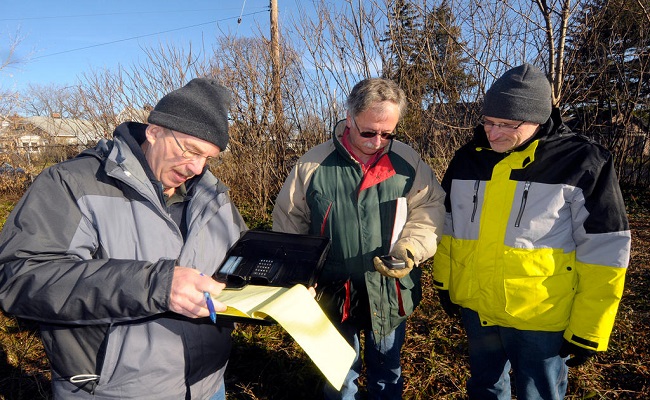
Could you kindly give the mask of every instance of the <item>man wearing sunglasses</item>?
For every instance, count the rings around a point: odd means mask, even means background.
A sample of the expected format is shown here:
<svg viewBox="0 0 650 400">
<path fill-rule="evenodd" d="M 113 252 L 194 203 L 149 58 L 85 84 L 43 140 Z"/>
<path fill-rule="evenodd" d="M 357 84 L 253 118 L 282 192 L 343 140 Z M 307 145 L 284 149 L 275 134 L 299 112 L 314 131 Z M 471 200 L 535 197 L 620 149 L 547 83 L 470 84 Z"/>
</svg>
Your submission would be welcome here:
<svg viewBox="0 0 650 400">
<path fill-rule="evenodd" d="M 332 139 L 312 149 L 302 156 L 290 173 L 277 199 L 273 213 L 273 229 L 284 232 L 323 235 L 332 239 L 332 246 L 316 288 L 319 304 L 358 353 L 341 391 L 337 391 L 328 384 L 325 388 L 325 399 L 359 399 L 358 380 L 362 365 L 360 338 L 364 332 L 364 358 L 367 374 L 367 388 L 370 399 L 400 399 L 403 385 L 400 363 L 400 352 L 405 336 L 405 321 L 419 303 L 421 296 L 420 279 L 422 272 L 417 265 L 432 256 L 435 252 L 444 216 L 444 194 L 432 170 L 411 147 L 394 139 L 396 127 L 405 107 L 405 94 L 395 82 L 377 78 L 360 81 L 352 90 L 347 100 L 347 117 L 335 126 Z M 386 263 L 379 258 L 385 256 Z"/>
<path fill-rule="evenodd" d="M 10 314 L 39 321 L 45 350 L 51 365 L 53 394 L 55 399 L 225 399 L 224 374 L 230 351 L 232 324 L 211 323 L 204 293 L 219 294 L 224 286 L 210 277 L 246 227 L 240 214 L 230 200 L 225 185 L 207 170 L 206 163 L 226 149 L 229 138 L 228 129 L 229 92 L 212 79 L 198 78 L 162 97 L 148 117 L 149 124 L 126 122 L 117 127 L 111 140 L 105 140 L 73 159 L 53 166 L 40 174 L 7 220 L 0 236 L 0 306 Z M 215 311 L 226 310 L 222 303 L 214 302 Z"/>
<path fill-rule="evenodd" d="M 485 95 L 481 123 L 476 127 L 473 139 L 456 152 L 441 183 L 447 192 L 444 235 L 434 259 L 434 284 L 439 290 L 441 305 L 450 316 L 460 315 L 468 337 L 471 378 L 466 382 L 469 399 L 511 399 L 510 372 L 514 377 L 517 399 L 562 399 L 567 389 L 568 367 L 581 365 L 598 352 L 606 351 L 623 288 L 630 251 L 630 231 L 611 153 L 588 139 L 575 134 L 562 122 L 559 110 L 552 107 L 550 84 L 544 73 L 531 64 L 524 64 L 508 71 L 494 83 Z"/>
</svg>

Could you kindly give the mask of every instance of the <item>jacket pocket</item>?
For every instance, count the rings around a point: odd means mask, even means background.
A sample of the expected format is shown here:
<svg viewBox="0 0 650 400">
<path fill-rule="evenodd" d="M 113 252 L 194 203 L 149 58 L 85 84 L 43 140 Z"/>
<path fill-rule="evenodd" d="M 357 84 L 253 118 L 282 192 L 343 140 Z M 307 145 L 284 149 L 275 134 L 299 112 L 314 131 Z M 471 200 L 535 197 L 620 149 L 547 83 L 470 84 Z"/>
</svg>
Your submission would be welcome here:
<svg viewBox="0 0 650 400">
<path fill-rule="evenodd" d="M 412 314 L 421 301 L 422 294 L 420 282 L 422 271 L 420 268 L 414 268 L 411 273 L 399 279 L 394 280 L 395 282 L 395 299 L 394 316 L 401 319 L 407 317 Z M 389 283 L 392 283 L 393 279 L 388 279 Z"/>
<path fill-rule="evenodd" d="M 116 366 L 120 351 L 120 343 L 124 340 L 123 335 L 124 329 L 120 329 L 120 325 L 115 325 L 110 327 L 106 335 L 105 341 L 102 345 L 101 356 L 98 360 L 98 369 L 100 377 L 98 383 L 100 385 L 105 385 L 110 382 L 115 371 L 115 366 Z"/>
<path fill-rule="evenodd" d="M 554 327 L 561 326 L 567 321 L 570 314 L 577 281 L 573 257 L 562 252 L 549 249 L 526 250 L 522 249 L 512 249 L 508 253 L 504 267 L 504 281 L 505 311 L 510 315 L 520 320 L 529 322 L 539 326 Z M 514 261 L 509 264 L 508 259 Z"/>
<path fill-rule="evenodd" d="M 469 302 L 476 299 L 476 293 L 478 289 L 477 271 L 474 267 L 475 263 L 476 245 L 476 241 L 459 239 L 452 238 L 450 246 L 450 260 L 451 264 L 450 271 L 449 288 L 451 299 L 454 303 L 469 307 Z"/>
<path fill-rule="evenodd" d="M 315 298 L 320 307 L 330 320 L 340 324 L 342 318 L 344 305 L 346 301 L 347 290 L 346 289 L 346 280 L 337 280 L 335 281 L 331 281 L 325 284 L 320 282 L 317 287 L 317 293 Z"/>
<path fill-rule="evenodd" d="M 325 236 L 331 237 L 331 233 L 328 224 L 332 217 L 331 215 L 334 201 L 322 195 L 322 193 L 315 191 L 310 191 L 307 195 L 307 202 L 311 215 L 311 220 L 310 233 Z"/>
</svg>

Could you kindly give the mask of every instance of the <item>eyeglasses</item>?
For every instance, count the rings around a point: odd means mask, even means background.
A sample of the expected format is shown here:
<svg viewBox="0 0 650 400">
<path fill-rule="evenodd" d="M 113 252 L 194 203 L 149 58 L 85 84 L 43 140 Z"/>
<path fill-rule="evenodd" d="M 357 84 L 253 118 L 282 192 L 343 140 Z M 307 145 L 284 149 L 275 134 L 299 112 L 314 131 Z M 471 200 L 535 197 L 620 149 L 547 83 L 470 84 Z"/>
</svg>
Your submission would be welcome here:
<svg viewBox="0 0 650 400">
<path fill-rule="evenodd" d="M 485 119 L 484 115 L 482 118 L 481 116 L 480 124 L 484 126 L 484 128 L 489 129 L 496 127 L 503 130 L 510 131 L 514 131 L 516 130 L 526 122 L 527 121 L 522 121 L 517 124 L 500 123 L 496 123 Z"/>
<path fill-rule="evenodd" d="M 181 155 L 185 160 L 195 161 L 202 158 L 207 162 L 215 159 L 215 157 L 205 156 L 201 154 L 194 151 L 183 148 L 171 129 L 169 129 L 169 133 L 170 132 L 174 140 L 178 146 L 182 151 Z"/>
<path fill-rule="evenodd" d="M 361 137 L 366 138 L 373 138 L 378 135 L 380 135 L 382 139 L 389 140 L 395 138 L 396 134 L 393 132 L 388 132 L 382 133 L 375 131 L 361 131 L 354 117 L 352 117 L 352 119 Z"/>
</svg>

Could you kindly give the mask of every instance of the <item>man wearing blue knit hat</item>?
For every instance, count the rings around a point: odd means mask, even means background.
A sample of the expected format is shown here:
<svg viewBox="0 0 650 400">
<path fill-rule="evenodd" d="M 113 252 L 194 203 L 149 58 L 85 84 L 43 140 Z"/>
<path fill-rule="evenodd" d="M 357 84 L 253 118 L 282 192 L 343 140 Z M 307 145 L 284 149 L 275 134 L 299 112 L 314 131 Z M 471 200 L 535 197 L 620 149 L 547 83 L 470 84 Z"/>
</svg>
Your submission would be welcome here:
<svg viewBox="0 0 650 400">
<path fill-rule="evenodd" d="M 571 132 L 561 119 L 559 110 L 552 107 L 551 87 L 544 73 L 531 64 L 523 64 L 508 71 L 495 82 L 485 94 L 482 117 L 471 141 L 456 152 L 441 183 L 446 193 L 446 217 L 442 240 L 434 257 L 434 282 L 443 308 L 451 318 L 460 315 L 468 338 L 471 376 L 467 383 L 469 399 L 511 399 L 511 372 L 518 399 L 562 399 L 567 389 L 568 367 L 581 365 L 598 352 L 606 351 L 623 288 L 630 251 L 630 233 L 624 205 L 610 152 L 585 138 Z"/>
</svg>

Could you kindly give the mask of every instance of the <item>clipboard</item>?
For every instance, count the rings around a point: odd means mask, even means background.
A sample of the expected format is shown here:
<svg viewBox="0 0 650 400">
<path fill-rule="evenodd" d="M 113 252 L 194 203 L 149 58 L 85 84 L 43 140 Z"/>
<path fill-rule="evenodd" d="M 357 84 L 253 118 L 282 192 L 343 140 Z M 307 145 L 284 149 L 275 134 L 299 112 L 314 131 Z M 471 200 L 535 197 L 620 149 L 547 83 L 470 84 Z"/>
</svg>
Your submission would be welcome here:
<svg viewBox="0 0 650 400">
<path fill-rule="evenodd" d="M 226 282 L 226 288 L 214 299 L 223 302 L 227 307 L 226 311 L 218 313 L 218 319 L 224 318 L 228 321 L 262 325 L 278 324 L 284 328 L 309 356 L 327 379 L 335 388 L 340 389 L 356 356 L 355 351 L 341 335 L 322 310 L 307 288 L 316 284 L 330 248 L 330 239 L 326 237 L 283 233 L 259 230 L 249 230 L 228 250 L 225 259 L 213 275 L 215 279 Z"/>
</svg>

